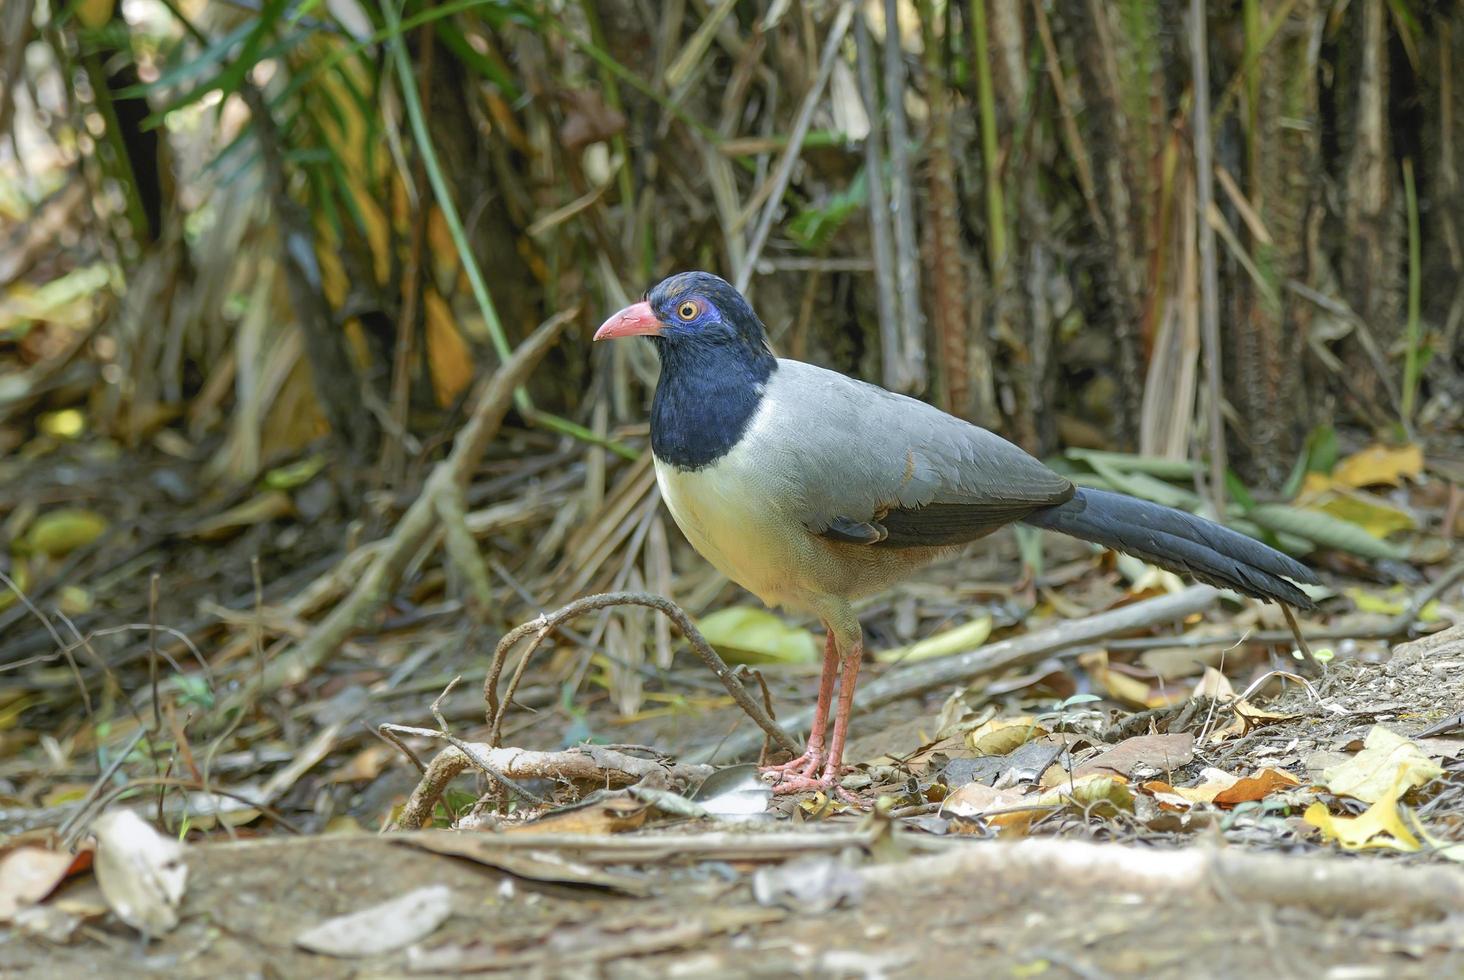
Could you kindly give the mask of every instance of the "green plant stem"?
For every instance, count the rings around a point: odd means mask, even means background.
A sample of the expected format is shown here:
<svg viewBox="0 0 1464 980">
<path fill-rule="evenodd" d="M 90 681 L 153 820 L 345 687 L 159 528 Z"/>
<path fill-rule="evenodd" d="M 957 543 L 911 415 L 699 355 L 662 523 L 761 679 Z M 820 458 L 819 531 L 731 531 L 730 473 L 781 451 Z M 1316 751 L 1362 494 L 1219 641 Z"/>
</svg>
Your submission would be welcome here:
<svg viewBox="0 0 1464 980">
<path fill-rule="evenodd" d="M 1421 329 L 1420 318 L 1421 254 L 1419 216 L 1412 160 L 1406 157 L 1402 164 L 1407 215 L 1409 267 L 1408 274 L 1408 298 L 1406 332 L 1407 337 L 1401 411 L 1404 430 L 1411 429 L 1421 369 Z"/>
<path fill-rule="evenodd" d="M 431 139 L 416 87 L 409 57 L 402 39 L 401 20 L 394 0 L 383 0 L 381 6 L 389 27 L 386 42 L 395 66 L 406 111 L 431 185 L 500 362 L 506 362 L 511 355 L 511 350 L 495 306 L 472 250 Z M 526 389 L 520 386 L 514 391 L 514 403 L 522 414 L 529 415 L 534 410 Z"/>
<path fill-rule="evenodd" d="M 988 220 L 987 232 L 993 282 L 998 281 L 1005 263 L 1006 241 L 1003 194 L 998 167 L 998 146 L 994 92 L 991 73 L 985 0 L 973 0 L 971 7 L 972 55 L 976 70 Z"/>
<path fill-rule="evenodd" d="M 640 457 L 640 452 L 628 445 L 617 440 L 601 436 L 588 428 L 563 417 L 535 409 L 529 414 L 532 421 L 546 428 L 574 438 L 583 442 L 604 448 L 627 460 L 634 461 Z"/>
</svg>

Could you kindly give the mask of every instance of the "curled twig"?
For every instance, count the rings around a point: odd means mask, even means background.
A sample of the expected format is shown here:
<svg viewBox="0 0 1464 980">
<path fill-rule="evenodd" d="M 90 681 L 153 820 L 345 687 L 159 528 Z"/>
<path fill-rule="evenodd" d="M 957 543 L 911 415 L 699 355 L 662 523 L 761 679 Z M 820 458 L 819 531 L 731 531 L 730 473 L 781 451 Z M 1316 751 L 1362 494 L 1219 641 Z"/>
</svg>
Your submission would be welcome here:
<svg viewBox="0 0 1464 980">
<path fill-rule="evenodd" d="M 491 726 L 489 745 L 499 747 L 503 719 L 516 691 L 528 660 L 547 635 L 560 625 L 592 611 L 620 605 L 642 606 L 657 611 L 671 620 L 686 638 L 695 652 L 714 673 L 738 705 L 765 732 L 784 749 L 797 754 L 801 749 L 753 698 L 680 607 L 664 597 L 642 592 L 610 592 L 580 598 L 551 613 L 542 615 L 511 630 L 498 643 L 485 683 L 486 720 Z M 504 696 L 500 702 L 497 691 L 498 682 L 509 651 L 520 641 L 531 634 L 535 634 L 516 667 Z"/>
<path fill-rule="evenodd" d="M 673 781 L 689 783 L 706 777 L 712 770 L 710 766 L 668 765 L 598 746 L 588 745 L 558 752 L 493 747 L 480 743 L 455 742 L 432 760 L 404 807 L 393 829 L 408 830 L 420 828 L 430 819 L 432 810 L 448 783 L 465 769 L 490 767 L 506 779 L 552 779 L 608 786 L 620 786 L 636 782 L 653 773 L 663 773 Z M 399 733 L 441 738 L 443 733 L 404 726 L 389 726 Z"/>
<path fill-rule="evenodd" d="M 472 746 L 452 734 L 441 710 L 441 703 L 461 679 L 460 675 L 453 678 L 431 705 L 431 712 L 438 725 L 441 736 L 465 755 L 473 765 L 489 776 L 503 788 L 533 803 L 541 805 L 545 803 L 544 799 L 530 792 L 497 769 Z"/>
</svg>

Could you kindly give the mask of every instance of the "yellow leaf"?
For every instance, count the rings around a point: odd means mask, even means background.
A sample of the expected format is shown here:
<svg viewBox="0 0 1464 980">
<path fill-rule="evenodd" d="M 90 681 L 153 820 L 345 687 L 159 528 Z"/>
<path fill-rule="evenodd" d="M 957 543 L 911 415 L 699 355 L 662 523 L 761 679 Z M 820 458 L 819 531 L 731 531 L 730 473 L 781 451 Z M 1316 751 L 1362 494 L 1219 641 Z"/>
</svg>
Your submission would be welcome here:
<svg viewBox="0 0 1464 980">
<path fill-rule="evenodd" d="M 1339 490 L 1324 495 L 1309 505 L 1313 508 L 1362 528 L 1375 538 L 1383 539 L 1395 531 L 1410 530 L 1417 526 L 1413 516 L 1389 504 L 1374 495 L 1356 490 Z"/>
<path fill-rule="evenodd" d="M 94 511 L 80 508 L 62 508 L 47 513 L 38 518 L 28 534 L 27 543 L 33 552 L 55 557 L 63 555 L 92 543 L 104 533 L 110 525 L 107 519 Z"/>
<path fill-rule="evenodd" d="M 989 637 L 993 622 L 990 614 L 970 622 L 911 644 L 876 653 L 874 658 L 880 663 L 910 662 L 948 655 L 976 648 Z"/>
<path fill-rule="evenodd" d="M 1398 806 L 1398 799 L 1407 788 L 1401 783 L 1357 817 L 1334 817 L 1322 802 L 1313 803 L 1303 814 L 1303 819 L 1320 830 L 1326 840 L 1335 840 L 1346 849 L 1389 848 L 1406 851 L 1417 851 L 1420 847 L 1419 841 L 1404 824 Z"/>
<path fill-rule="evenodd" d="M 1376 592 L 1353 586 L 1343 588 L 1343 594 L 1352 600 L 1359 611 L 1392 616 L 1400 614 L 1407 609 L 1411 596 L 1403 586 L 1395 586 L 1383 592 Z M 1432 600 L 1417 612 L 1417 619 L 1422 622 L 1433 622 L 1440 617 L 1440 606 L 1438 600 Z"/>
<path fill-rule="evenodd" d="M 982 756 L 996 756 L 1005 755 L 1024 744 L 1047 734 L 1046 730 L 1036 725 L 1031 715 L 1012 719 L 992 719 L 966 734 L 966 745 L 974 752 Z"/>
<path fill-rule="evenodd" d="M 10 577 L 19 591 L 23 593 L 30 588 L 31 580 L 28 564 L 18 559 L 10 572 Z M 0 590 L 0 611 L 3 611 L 18 600 L 17 592 L 8 586 L 2 586 Z"/>
<path fill-rule="evenodd" d="M 1360 487 L 1375 485 L 1399 485 L 1403 477 L 1418 477 L 1423 471 L 1423 455 L 1418 445 L 1408 444 L 1401 447 L 1391 447 L 1375 444 L 1340 461 L 1332 473 L 1331 480 L 1335 486 Z"/>
<path fill-rule="evenodd" d="M 98 29 L 106 25 L 110 19 L 115 5 L 114 0 L 80 0 L 74 9 L 78 20 L 86 27 L 93 30 Z"/>
<path fill-rule="evenodd" d="M 273 469 L 267 472 L 263 479 L 264 486 L 269 489 L 285 491 L 297 488 L 309 482 L 323 469 L 327 461 L 325 455 L 317 453 L 291 464 Z"/>
<path fill-rule="evenodd" d="M 83 413 L 77 409 L 71 408 L 39 414 L 36 422 L 38 431 L 56 438 L 75 439 L 84 433 L 86 425 Z"/>
<path fill-rule="evenodd" d="M 1035 805 L 1045 807 L 1069 803 L 1099 816 L 1112 815 L 1119 811 L 1133 812 L 1133 796 L 1127 785 L 1126 780 L 1118 776 L 1094 773 L 1046 790 L 1037 797 Z"/>
<path fill-rule="evenodd" d="M 705 637 L 730 663 L 805 663 L 814 661 L 818 656 L 817 642 L 809 632 L 790 626 L 772 612 L 750 607 L 730 607 L 715 612 L 703 618 L 697 625 Z"/>
<path fill-rule="evenodd" d="M 289 516 L 295 512 L 290 496 L 280 491 L 266 491 L 226 511 L 199 523 L 190 532 L 191 536 L 203 540 L 219 540 L 237 533 L 248 527 Z"/>
<path fill-rule="evenodd" d="M 1161 695 L 1156 697 L 1152 694 L 1149 682 L 1125 674 L 1110 668 L 1106 651 L 1095 651 L 1078 657 L 1079 663 L 1088 673 L 1094 684 L 1115 700 L 1133 707 L 1144 709 L 1165 706 L 1172 700 Z"/>
<path fill-rule="evenodd" d="M 1416 743 L 1379 725 L 1374 725 L 1365 738 L 1363 750 L 1347 761 L 1323 771 L 1323 783 L 1334 793 L 1352 797 L 1371 803 L 1381 801 L 1394 792 L 1399 795 L 1442 775 L 1443 769 L 1428 757 Z"/>
<path fill-rule="evenodd" d="M 426 343 L 429 367 L 438 403 L 443 408 L 450 407 L 472 380 L 474 367 L 471 351 L 457 328 L 453 314 L 447 303 L 434 291 L 429 290 L 424 295 L 424 310 L 426 322 Z"/>
</svg>

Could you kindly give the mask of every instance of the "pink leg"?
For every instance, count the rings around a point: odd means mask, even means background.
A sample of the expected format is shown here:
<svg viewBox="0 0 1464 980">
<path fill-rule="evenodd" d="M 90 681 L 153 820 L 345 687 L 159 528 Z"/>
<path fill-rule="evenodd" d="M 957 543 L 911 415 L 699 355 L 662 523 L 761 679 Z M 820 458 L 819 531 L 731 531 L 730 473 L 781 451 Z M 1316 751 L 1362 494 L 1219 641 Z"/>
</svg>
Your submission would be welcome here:
<svg viewBox="0 0 1464 980">
<path fill-rule="evenodd" d="M 837 711 L 835 717 L 832 741 L 823 776 L 825 780 L 836 781 L 841 774 L 843 753 L 847 737 L 851 709 L 862 658 L 862 639 L 844 660 Z"/>
<path fill-rule="evenodd" d="M 817 767 L 810 768 L 797 775 L 790 774 L 772 787 L 775 793 L 783 794 L 808 790 L 829 790 L 836 786 L 842 770 L 842 756 L 847 738 L 849 719 L 862 656 L 862 635 L 847 656 L 842 659 L 842 672 L 837 709 L 835 713 L 832 741 L 821 774 L 816 775 Z"/>
<path fill-rule="evenodd" d="M 801 756 L 782 764 L 762 768 L 761 772 L 781 775 L 795 773 L 804 776 L 811 776 L 818 771 L 825 761 L 824 748 L 828 714 L 832 700 L 838 657 L 833 634 L 830 630 L 827 634 L 816 712 L 812 722 L 806 750 Z"/>
</svg>

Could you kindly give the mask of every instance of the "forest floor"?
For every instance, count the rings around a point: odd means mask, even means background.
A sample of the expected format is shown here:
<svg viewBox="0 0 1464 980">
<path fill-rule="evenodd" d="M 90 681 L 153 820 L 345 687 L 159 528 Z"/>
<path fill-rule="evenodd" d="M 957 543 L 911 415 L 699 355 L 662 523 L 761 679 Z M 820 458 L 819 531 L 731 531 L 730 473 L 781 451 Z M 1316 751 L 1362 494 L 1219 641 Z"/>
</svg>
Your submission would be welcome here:
<svg viewBox="0 0 1464 980">
<path fill-rule="evenodd" d="M 1416 515 L 1405 562 L 1369 564 L 1333 551 L 1312 556 L 1328 583 L 1320 612 L 1302 618 L 1323 667 L 1309 676 L 1275 608 L 1234 602 L 1054 539 L 1037 580 L 1024 580 L 1015 539 L 1001 534 L 865 606 L 872 654 L 865 689 L 1124 609 L 1139 625 L 970 670 L 961 681 L 932 683 L 855 714 L 849 804 L 814 794 L 772 799 L 743 762 L 757 755 L 755 726 L 686 651 L 658 665 L 657 644 L 680 644 L 641 613 L 587 614 L 556 634 L 528 667 L 504 722 L 502 747 L 490 746 L 480 685 L 497 635 L 579 594 L 652 582 L 656 561 L 640 562 L 658 511 L 634 463 L 623 464 L 579 531 L 553 532 L 554 517 L 583 490 L 581 465 L 559 445 L 516 430 L 474 481 L 468 518 L 493 564 L 502 607 L 474 622 L 451 572 L 419 560 L 388 607 L 332 657 L 263 695 L 253 688 L 362 574 L 350 557 L 389 529 L 411 499 L 383 501 L 381 525 L 363 532 L 337 520 L 339 490 L 319 465 L 224 498 L 194 493 L 198 470 L 164 453 L 120 453 L 81 443 L 6 465 L 6 529 L 30 541 L 27 600 L 0 611 L 0 896 L 0 973 L 7 975 L 400 975 L 497 971 L 528 975 L 791 976 L 1438 976 L 1464 973 L 1464 592 L 1450 535 L 1458 497 L 1430 467 L 1387 493 L 1390 505 Z M 797 619 L 763 620 L 751 599 L 710 574 L 669 532 L 670 589 L 730 660 L 750 656 L 780 718 L 813 701 L 818 637 Z M 143 844 L 102 841 L 92 872 L 87 825 L 99 811 L 125 805 L 178 841 L 187 881 L 169 898 Z M 425 794 L 414 762 L 449 757 L 441 727 L 481 752 L 542 751 L 538 762 L 502 761 L 503 771 L 539 800 L 496 801 L 488 776 L 466 772 Z M 40 562 L 35 528 L 49 514 L 86 511 L 81 544 Z M 150 909 L 168 925 L 144 940 L 131 925 Z M 732 607 L 744 618 L 723 632 L 706 613 Z M 114 844 L 136 894 L 119 899 Z M 1195 603 L 1146 622 L 1142 610 L 1175 601 Z M 945 637 L 945 650 L 911 650 L 909 643 Z M 428 817 L 413 831 L 409 795 Z M 375 733 L 396 724 L 400 749 Z M 559 532 L 552 555 L 534 549 Z"/>
</svg>

